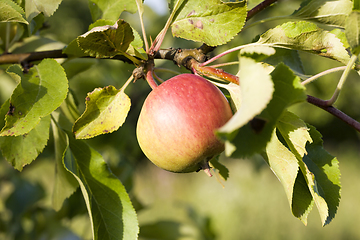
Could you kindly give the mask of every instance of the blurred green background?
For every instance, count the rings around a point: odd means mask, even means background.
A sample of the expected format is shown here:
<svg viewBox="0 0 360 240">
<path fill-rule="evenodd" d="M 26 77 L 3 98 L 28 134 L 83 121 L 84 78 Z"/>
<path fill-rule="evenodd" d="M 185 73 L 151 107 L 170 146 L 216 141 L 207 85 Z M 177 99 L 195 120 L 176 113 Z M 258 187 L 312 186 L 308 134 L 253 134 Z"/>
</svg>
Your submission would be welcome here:
<svg viewBox="0 0 360 240">
<path fill-rule="evenodd" d="M 326 150 L 338 158 L 342 175 L 342 198 L 337 215 L 331 224 L 322 228 L 316 207 L 311 212 L 307 227 L 292 215 L 286 196 L 281 184 L 259 155 L 249 159 L 227 159 L 222 156 L 220 161 L 230 169 L 230 177 L 224 184 L 225 188 L 214 178 L 208 178 L 204 173 L 179 174 L 169 173 L 158 168 L 148 161 L 142 153 L 136 141 L 135 130 L 137 118 L 143 102 L 151 88 L 141 79 L 129 86 L 126 91 L 132 101 L 131 111 L 124 125 L 116 132 L 109 135 L 100 136 L 88 141 L 97 150 L 101 153 L 115 174 L 120 178 L 127 189 L 137 210 L 141 228 L 140 239 L 196 240 L 265 239 L 360 239 L 360 230 L 358 226 L 360 219 L 360 141 L 358 133 L 339 120 L 320 109 L 306 103 L 298 104 L 291 109 L 304 120 L 313 125 L 322 133 Z M 51 201 L 54 170 L 53 147 L 50 135 L 49 144 L 40 157 L 20 173 L 15 170 L 0 156 L 0 239 L 91 239 L 91 230 L 84 202 L 80 190 L 70 197 L 58 213 L 51 209 Z M 46 20 L 48 27 L 26 43 L 24 47 L 14 47 L 15 51 L 25 51 L 41 50 L 58 48 L 67 44 L 73 39 L 87 31 L 88 26 L 92 21 L 86 0 L 71 1 L 64 0 L 55 14 Z M 95 88 L 111 85 L 120 88 L 131 74 L 134 66 L 113 60 L 102 60 L 84 59 L 67 63 L 90 67 L 85 71 L 70 78 L 70 87 L 78 98 L 80 113 L 84 110 L 84 101 L 86 94 Z M 352 72 L 336 106 L 360 122 L 360 77 Z M 340 72 L 323 77 L 308 86 L 308 93 L 323 99 L 330 98 L 336 86 Z M 218 47 L 213 54 L 219 53 L 230 47 L 250 42 L 255 36 L 281 23 L 281 20 L 266 23 L 247 29 L 226 46 Z M 305 74 L 315 74 L 332 67 L 340 66 L 337 62 L 301 53 Z M 252 21 L 274 16 L 290 14 L 299 7 L 301 1 L 287 1 L 283 0 L 256 16 Z M 144 16 L 147 33 L 154 39 L 165 23 L 167 16 L 146 7 Z M 6 66 L 0 66 L 0 105 L 9 97 L 16 83 L 4 73 Z M 173 47 L 194 48 L 201 44 L 173 38 L 169 32 L 162 47 Z M 138 14 L 123 13 L 122 17 L 140 32 Z M 179 68 L 169 61 L 156 61 L 156 66 L 186 73 L 184 68 Z M 221 58 L 223 62 L 236 60 L 236 53 Z M 155 10 L 161 9 L 160 4 L 166 5 L 166 1 L 144 1 L 155 2 Z M 227 67 L 228 72 L 236 73 L 237 67 Z M 250 1 L 250 8 L 261 1 Z M 164 78 L 172 76 L 163 73 L 159 73 Z"/>
</svg>

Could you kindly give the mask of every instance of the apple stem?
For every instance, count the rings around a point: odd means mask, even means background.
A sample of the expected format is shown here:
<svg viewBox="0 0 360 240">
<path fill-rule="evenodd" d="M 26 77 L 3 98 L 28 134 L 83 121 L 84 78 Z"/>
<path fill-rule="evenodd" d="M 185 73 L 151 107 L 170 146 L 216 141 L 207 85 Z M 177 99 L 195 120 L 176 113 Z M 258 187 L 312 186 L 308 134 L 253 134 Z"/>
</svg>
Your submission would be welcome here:
<svg viewBox="0 0 360 240">
<path fill-rule="evenodd" d="M 203 163 L 202 161 L 201 168 L 209 177 L 213 177 L 212 176 L 210 169 L 211 171 L 211 168 L 207 160 L 206 159 Z"/>
<path fill-rule="evenodd" d="M 239 78 L 236 76 L 226 72 L 222 69 L 206 66 L 201 66 L 201 64 L 194 59 L 190 59 L 190 63 L 193 71 L 194 72 L 198 74 L 217 79 L 220 79 L 224 81 L 235 83 L 235 84 L 239 85 Z"/>
<path fill-rule="evenodd" d="M 151 88 L 154 89 L 158 86 L 155 80 L 154 79 L 153 75 L 154 71 L 154 64 L 155 63 L 151 62 L 147 65 L 146 80 Z"/>
</svg>

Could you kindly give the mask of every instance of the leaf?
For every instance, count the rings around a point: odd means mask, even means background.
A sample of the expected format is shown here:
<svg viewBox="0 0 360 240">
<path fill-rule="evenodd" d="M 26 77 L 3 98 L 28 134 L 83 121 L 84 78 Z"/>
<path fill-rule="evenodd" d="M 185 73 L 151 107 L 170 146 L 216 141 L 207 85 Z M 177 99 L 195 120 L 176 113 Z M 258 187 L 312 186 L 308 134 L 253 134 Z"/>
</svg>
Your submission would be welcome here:
<svg viewBox="0 0 360 240">
<path fill-rule="evenodd" d="M 126 12 L 135 13 L 137 10 L 136 0 L 122 0 L 121 1 L 117 0 L 89 0 L 89 6 L 93 21 L 95 21 L 101 18 L 102 19 L 117 21 L 123 11 L 128 11 Z"/>
<path fill-rule="evenodd" d="M 195 0 L 190 0 L 184 2 L 179 9 L 177 14 L 172 24 L 172 32 L 173 36 L 187 39 L 198 42 L 203 42 L 211 46 L 215 46 L 224 44 L 230 41 L 233 37 L 239 33 L 244 25 L 247 14 L 247 10 L 246 1 L 236 2 L 225 2 L 218 0 L 206 0 L 201 1 Z"/>
<path fill-rule="evenodd" d="M 307 145 L 306 148 L 308 154 L 304 156 L 303 161 L 304 165 L 300 165 L 302 172 L 306 177 L 307 183 L 314 200 L 319 212 L 322 224 L 324 226 L 330 223 L 335 216 L 340 200 L 341 189 L 339 164 L 337 159 L 328 153 L 323 147 L 322 135 L 312 126 L 308 125 L 313 143 Z"/>
<path fill-rule="evenodd" d="M 351 50 L 354 55 L 358 55 L 360 52 L 360 11 L 353 11 L 349 16 L 346 22 L 345 32 L 347 40 L 351 48 Z"/>
<path fill-rule="evenodd" d="M 336 60 L 345 64 L 349 61 L 349 55 L 342 42 L 333 34 L 319 28 L 313 23 L 299 21 L 301 22 L 288 22 L 269 30 L 261 36 L 257 43 L 275 47 L 279 47 L 289 49 L 305 51 Z"/>
<path fill-rule="evenodd" d="M 279 140 L 276 134 L 276 130 L 274 128 L 270 142 L 267 144 L 265 153 L 263 155 L 270 168 L 274 173 L 282 184 L 289 202 L 291 208 L 293 201 L 294 187 L 295 183 L 298 173 L 299 166 L 298 161 L 294 154 L 285 147 Z"/>
<path fill-rule="evenodd" d="M 68 89 L 68 84 L 65 72 L 61 66 L 53 59 L 45 59 L 38 65 L 36 65 L 30 69 L 28 73 L 23 73 L 19 65 L 13 65 L 6 71 L 12 75 L 19 75 L 15 78 L 21 77 L 21 81 L 13 92 L 13 93 L 10 99 L 10 110 L 5 119 L 6 123 L 4 127 L 0 132 L 0 136 L 18 136 L 29 132 L 39 123 L 42 118 L 48 115 L 57 108 L 58 108 L 66 97 Z"/>
<path fill-rule="evenodd" d="M 294 154 L 298 156 L 300 159 L 307 154 L 306 147 L 307 142 L 312 143 L 312 139 L 308 131 L 307 125 L 297 116 L 289 111 L 285 111 L 277 123 L 277 128 L 283 137 L 287 144 Z"/>
<path fill-rule="evenodd" d="M 331 25 L 329 26 L 343 27 L 345 26 L 345 22 L 352 9 L 353 3 L 349 0 L 337 0 L 333 1 L 325 0 L 307 0 L 302 3 L 299 9 L 294 12 L 291 16 L 294 17 L 300 18 L 304 20 L 309 20 L 324 24 Z"/>
<path fill-rule="evenodd" d="M 26 19 L 29 23 L 28 27 L 29 35 L 33 35 L 36 31 L 42 27 L 44 20 L 44 16 L 49 17 L 54 14 L 58 7 L 62 1 L 63 0 L 26 0 L 25 3 L 25 13 Z M 39 13 L 44 13 L 42 14 Z"/>
<path fill-rule="evenodd" d="M 36 159 L 38 155 L 42 152 L 46 145 L 49 137 L 50 117 L 49 115 L 41 119 L 41 120 L 31 131 L 26 134 L 17 136 L 0 136 L 0 148 L 3 155 L 6 160 L 17 170 L 22 171 L 23 167 L 29 164 Z M 9 100 L 1 107 L 0 114 L 1 117 L 5 116 L 5 115 L 8 110 L 10 105 Z"/>
<path fill-rule="evenodd" d="M 86 107 L 85 111 L 80 118 L 76 121 L 74 126 L 73 131 L 77 139 L 86 139 L 94 137 L 98 135 L 106 133 L 110 133 L 117 130 L 124 122 L 130 109 L 131 103 L 129 97 L 125 94 L 123 90 L 117 90 L 114 86 L 110 86 L 103 88 L 97 88 L 92 92 L 87 95 L 86 102 Z"/>
<path fill-rule="evenodd" d="M 304 88 L 300 83 L 300 79 L 293 74 L 290 69 L 283 64 L 279 64 L 271 74 L 272 79 L 274 83 L 274 91 L 272 99 L 264 110 L 252 120 L 241 128 L 226 132 L 218 131 L 217 135 L 225 141 L 225 155 L 239 158 L 253 155 L 253 154 L 262 152 L 271 138 L 272 133 L 276 123 L 286 108 L 298 102 L 306 100 L 306 95 L 304 92 Z"/>
<path fill-rule="evenodd" d="M 77 38 L 78 43 L 80 48 L 86 53 L 91 56 L 99 58 L 110 57 L 114 57 L 115 55 L 124 54 L 128 48 L 130 44 L 134 39 L 132 29 L 128 23 L 122 20 L 118 20 L 113 26 L 108 25 L 97 27 L 92 28 L 91 30 Z"/>
<path fill-rule="evenodd" d="M 59 119 L 63 116 L 57 113 L 53 113 L 53 116 L 58 122 L 52 121 L 51 122 L 53 132 L 55 147 L 55 158 L 56 162 L 55 169 L 55 177 L 54 188 L 52 198 L 52 203 L 54 210 L 59 211 L 62 206 L 64 201 L 74 193 L 79 186 L 78 182 L 74 177 L 65 167 L 63 159 L 67 156 L 64 155 L 70 153 L 66 151 L 69 145 L 69 140 L 65 132 L 61 128 L 58 124 L 61 120 Z"/>
<path fill-rule="evenodd" d="M 260 63 L 257 63 L 253 60 L 249 58 L 245 57 L 240 57 L 240 70 L 238 76 L 240 80 L 241 97 L 241 101 L 240 106 L 237 111 L 234 115 L 224 126 L 219 129 L 219 132 L 225 132 L 229 133 L 243 126 L 247 123 L 257 115 L 261 113 L 265 108 L 271 99 L 273 94 L 274 89 L 274 85 L 269 74 Z"/>
<path fill-rule="evenodd" d="M 309 214 L 313 208 L 314 202 L 313 198 L 307 185 L 307 183 L 301 171 L 298 171 L 298 174 L 294 185 L 292 203 L 291 207 L 293 215 L 303 222 L 304 225 L 307 225 L 307 219 L 309 215 Z"/>
<path fill-rule="evenodd" d="M 136 213 L 132 205 L 129 197 L 124 187 L 118 178 L 113 175 L 106 164 L 101 155 L 81 140 L 75 140 L 70 134 L 68 135 L 70 142 L 70 147 L 67 151 L 66 156 L 64 160 L 66 168 L 70 171 L 77 180 L 79 184 L 85 200 L 88 210 L 92 225 L 93 235 L 93 240 L 104 239 L 114 240 L 123 239 L 136 239 L 139 231 L 138 223 Z"/>
<path fill-rule="evenodd" d="M 25 19 L 25 13 L 23 9 L 18 5 L 14 2 L 10 0 L 1 0 L 0 3 L 0 22 L 18 22 L 22 23 L 29 24 Z"/>
<path fill-rule="evenodd" d="M 279 133 L 282 137 L 286 144 L 287 148 L 283 146 L 282 147 L 286 149 L 291 155 L 288 159 L 293 159 L 296 163 L 298 169 L 299 165 L 298 161 L 302 161 L 302 158 L 307 154 L 306 147 L 306 143 L 312 143 L 313 141 L 309 133 L 309 130 L 306 124 L 297 116 L 289 111 L 285 111 L 279 120 L 276 125 Z M 314 202 L 303 175 L 301 171 L 297 174 L 293 189 L 292 196 L 292 200 L 290 203 L 294 216 L 298 218 L 307 226 L 307 218 L 312 208 Z M 284 168 L 283 171 L 285 170 L 285 174 L 288 174 L 288 168 Z"/>
<path fill-rule="evenodd" d="M 130 55 L 133 56 L 135 56 L 141 59 L 145 60 L 147 59 L 147 55 L 144 49 L 143 48 L 143 42 L 141 37 L 137 31 L 133 28 L 132 29 L 134 36 L 134 40 L 131 42 L 129 47 L 126 52 Z"/>
<path fill-rule="evenodd" d="M 316 131 L 314 127 L 307 125 L 295 115 L 289 112 L 285 112 L 277 124 L 277 128 L 293 155 L 299 160 L 299 165 L 303 176 L 305 177 L 302 185 L 306 184 L 314 202 L 319 211 L 322 224 L 326 225 L 334 218 L 340 199 L 340 173 L 337 159 L 332 156 L 323 149 L 321 135 Z M 294 215 L 300 214 L 300 219 L 306 224 L 307 220 L 307 216 L 312 207 L 312 201 L 309 200 L 309 196 L 305 195 L 305 199 L 303 199 L 304 190 L 304 186 L 297 186 L 297 189 L 303 194 L 297 193 L 293 194 L 297 196 L 296 203 L 292 205 L 297 208 L 293 210 Z M 305 202 L 308 203 L 307 207 Z"/>
<path fill-rule="evenodd" d="M 25 9 L 27 18 L 35 17 L 36 15 L 42 12 L 47 17 L 49 17 L 54 14 L 57 9 L 62 1 L 63 0 L 27 0 L 25 3 Z"/>
<path fill-rule="evenodd" d="M 228 179 L 229 175 L 229 169 L 225 166 L 219 162 L 219 157 L 215 157 L 211 159 L 210 162 L 209 161 L 211 167 L 217 169 L 219 171 L 219 175 L 226 181 Z"/>
<path fill-rule="evenodd" d="M 304 74 L 305 72 L 304 70 L 302 61 L 299 55 L 299 51 L 295 50 L 291 50 L 282 48 L 277 48 L 275 54 L 270 56 L 263 61 L 273 66 L 275 66 L 279 64 L 279 63 L 283 63 L 287 66 L 293 71 L 297 74 Z"/>
</svg>

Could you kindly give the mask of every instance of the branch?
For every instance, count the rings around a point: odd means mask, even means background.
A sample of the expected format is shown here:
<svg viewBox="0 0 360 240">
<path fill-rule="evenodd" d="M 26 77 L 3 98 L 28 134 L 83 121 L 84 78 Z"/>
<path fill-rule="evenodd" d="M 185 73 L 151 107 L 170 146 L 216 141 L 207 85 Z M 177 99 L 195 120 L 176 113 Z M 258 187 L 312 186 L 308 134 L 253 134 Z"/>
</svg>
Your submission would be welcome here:
<svg viewBox="0 0 360 240">
<path fill-rule="evenodd" d="M 67 58 L 67 55 L 62 53 L 61 49 L 57 50 L 48 51 L 36 52 L 25 53 L 11 54 L 6 54 L 0 55 L 0 64 L 6 64 L 23 63 L 27 63 L 35 61 L 38 61 L 47 58 Z"/>
<path fill-rule="evenodd" d="M 327 103 L 327 101 L 308 95 L 307 98 L 307 102 L 308 102 L 314 105 L 323 109 L 344 122 L 353 128 L 360 132 L 360 123 L 354 119 L 342 112 L 336 108 L 332 106 L 328 106 Z"/>
<path fill-rule="evenodd" d="M 276 2 L 278 0 L 265 0 L 259 4 L 252 9 L 248 11 L 248 12 L 247 16 L 246 21 L 250 19 L 255 15 L 271 5 L 272 4 Z"/>
<path fill-rule="evenodd" d="M 21 53 L 17 53 L 13 54 L 11 53 L 0 55 L 0 65 L 5 64 L 15 64 L 19 63 L 23 65 L 32 62 L 36 61 L 40 61 L 46 58 L 68 58 L 70 57 L 66 54 L 62 53 L 63 49 L 57 49 L 59 50 L 41 51 L 37 52 Z M 118 55 L 111 59 L 114 59 L 121 60 L 121 61 L 133 64 L 133 62 L 124 56 L 122 55 Z M 91 58 L 93 57 L 87 56 L 84 58 Z"/>
</svg>

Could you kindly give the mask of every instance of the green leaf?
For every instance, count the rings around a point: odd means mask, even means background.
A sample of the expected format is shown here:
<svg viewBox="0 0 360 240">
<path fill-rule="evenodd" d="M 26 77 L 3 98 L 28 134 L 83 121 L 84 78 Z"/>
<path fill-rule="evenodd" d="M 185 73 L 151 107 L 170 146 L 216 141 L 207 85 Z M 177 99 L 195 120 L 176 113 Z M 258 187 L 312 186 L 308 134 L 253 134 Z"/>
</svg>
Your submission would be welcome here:
<svg viewBox="0 0 360 240">
<path fill-rule="evenodd" d="M 91 56 L 99 58 L 110 57 L 114 57 L 115 55 L 124 54 L 128 48 L 130 44 L 134 39 L 132 29 L 128 23 L 122 20 L 118 20 L 113 26 L 108 25 L 97 27 L 92 28 L 91 30 L 77 38 L 78 43 L 80 48 L 86 53 Z"/>
<path fill-rule="evenodd" d="M 351 50 L 354 55 L 358 55 L 360 52 L 360 11 L 353 11 L 349 16 L 346 22 L 345 32 L 347 40 L 351 48 Z"/>
<path fill-rule="evenodd" d="M 113 175 L 106 164 L 101 155 L 81 140 L 75 140 L 70 133 L 69 137 L 70 143 L 69 155 L 64 159 L 66 168 L 72 173 L 79 183 L 82 192 L 87 206 L 92 225 L 94 240 L 103 239 L 115 240 L 122 239 L 136 239 L 139 231 L 138 223 L 136 213 L 132 205 L 129 197 L 124 187 L 118 178 Z"/>
<path fill-rule="evenodd" d="M 32 130 L 40 121 L 44 117 L 48 115 L 57 108 L 58 108 L 66 97 L 68 89 L 68 84 L 65 72 L 61 66 L 53 59 L 45 59 L 38 65 L 36 65 L 30 69 L 28 73 L 23 73 L 19 65 L 12 65 L 7 71 L 12 75 L 19 75 L 15 78 L 21 78 L 21 81 L 13 92 L 13 93 L 10 99 L 10 110 L 5 119 L 6 123 L 0 134 L 0 136 L 17 136 L 25 134 Z"/>
<path fill-rule="evenodd" d="M 290 69 L 283 64 L 279 64 L 271 74 L 272 79 L 274 83 L 274 91 L 273 96 L 266 108 L 261 113 L 248 123 L 239 129 L 228 132 L 223 132 L 219 131 L 218 134 L 225 142 L 225 154 L 228 156 L 232 156 L 238 158 L 249 156 L 263 151 L 270 140 L 276 123 L 285 109 L 290 106 L 298 102 L 306 100 L 306 95 L 298 77 L 296 77 Z"/>
<path fill-rule="evenodd" d="M 37 15 L 42 12 L 47 17 L 49 17 L 54 14 L 54 13 L 58 8 L 62 0 L 27 0 L 25 3 L 25 10 L 27 18 L 35 17 Z"/>
<path fill-rule="evenodd" d="M 291 207 L 293 215 L 303 222 L 304 225 L 307 225 L 307 221 L 309 214 L 313 208 L 314 204 L 315 203 L 308 187 L 305 179 L 304 176 L 301 171 L 298 171 L 298 174 L 294 185 L 292 203 Z"/>
<path fill-rule="evenodd" d="M 291 50 L 282 48 L 277 48 L 275 54 L 270 56 L 263 61 L 273 66 L 277 66 L 279 63 L 283 63 L 287 66 L 293 71 L 297 74 L 304 74 L 305 72 L 304 70 L 302 61 L 299 55 L 299 51 L 295 50 Z"/>
<path fill-rule="evenodd" d="M 312 143 L 312 139 L 308 131 L 307 125 L 297 116 L 289 111 L 285 111 L 277 123 L 277 128 L 283 137 L 289 147 L 294 154 L 300 159 L 307 154 L 306 147 L 307 142 Z"/>
<path fill-rule="evenodd" d="M 291 16 L 292 17 L 300 18 L 304 20 L 309 20 L 324 24 L 331 25 L 329 26 L 343 27 L 345 26 L 345 22 L 352 9 L 353 3 L 349 0 L 337 0 L 333 1 L 325 0 L 307 0 L 302 3 L 299 9 L 294 12 Z"/>
<path fill-rule="evenodd" d="M 25 19 L 25 13 L 23 9 L 18 5 L 14 2 L 10 0 L 0 0 L 0 22 L 18 22 L 22 23 L 29 24 Z"/>
<path fill-rule="evenodd" d="M 42 27 L 44 20 L 44 15 L 47 17 L 53 15 L 62 1 L 63 0 L 28 0 L 26 1 L 25 2 L 25 11 L 26 19 L 29 23 L 28 27 L 29 35 L 31 35 L 36 32 L 36 31 Z"/>
<path fill-rule="evenodd" d="M 134 40 L 130 43 L 129 47 L 126 52 L 130 55 L 133 56 L 135 56 L 141 59 L 145 60 L 147 59 L 147 55 L 144 49 L 143 48 L 143 42 L 141 37 L 137 31 L 133 28 L 132 29 L 134 36 Z"/>
<path fill-rule="evenodd" d="M 22 171 L 23 167 L 29 164 L 36 159 L 38 155 L 42 152 L 46 145 L 49 137 L 50 119 L 49 115 L 42 118 L 40 122 L 29 132 L 23 135 L 17 136 L 0 136 L 0 149 L 3 155 L 8 162 L 17 170 Z M 0 110 L 0 116 L 3 117 L 9 109 L 10 105 L 9 101 L 5 102 Z"/>
<path fill-rule="evenodd" d="M 265 68 L 261 64 L 256 62 L 250 58 L 246 57 L 240 57 L 240 70 L 238 76 L 240 80 L 241 97 L 241 101 L 240 106 L 237 111 L 234 115 L 224 126 L 219 129 L 219 132 L 228 133 L 232 132 L 238 129 L 243 126 L 256 116 L 262 112 L 270 101 L 272 97 L 274 90 L 274 85 L 269 74 Z"/>
<path fill-rule="evenodd" d="M 135 0 L 120 0 L 122 1 L 116 0 L 89 0 L 89 5 L 93 21 L 95 21 L 98 19 L 105 19 L 110 20 L 117 21 L 123 11 L 128 11 L 126 12 L 134 13 L 137 11 L 137 7 L 136 2 Z"/>
<path fill-rule="evenodd" d="M 117 90 L 114 86 L 110 86 L 103 88 L 97 88 L 92 92 L 87 95 L 86 100 L 86 107 L 85 111 L 80 118 L 76 121 L 74 126 L 73 131 L 77 139 L 86 139 L 94 137 L 101 134 L 110 133 L 117 130 L 125 121 L 131 104 L 129 97 L 124 93 L 123 89 Z"/>
<path fill-rule="evenodd" d="M 236 2 L 225 2 L 218 0 L 204 0 L 200 1 L 196 0 L 188 0 L 183 3 L 179 9 L 177 14 L 172 24 L 172 35 L 178 37 L 198 42 L 203 42 L 211 46 L 223 45 L 233 39 L 233 37 L 239 33 L 244 25 L 247 14 L 247 8 L 246 1 Z"/>
<path fill-rule="evenodd" d="M 307 145 L 306 148 L 308 154 L 303 157 L 303 166 L 301 163 L 300 167 L 307 181 L 308 187 L 309 188 L 319 212 L 322 224 L 324 226 L 330 223 L 333 218 L 334 218 L 338 208 L 341 194 L 340 173 L 338 160 L 327 152 L 323 147 L 322 135 L 312 126 L 308 125 L 313 143 Z"/>
<path fill-rule="evenodd" d="M 225 180 L 227 180 L 229 176 L 229 172 L 228 168 L 219 162 L 219 157 L 215 157 L 211 159 L 210 162 L 209 161 L 211 167 L 217 169 L 219 171 L 219 175 Z"/>
<path fill-rule="evenodd" d="M 287 157 L 288 161 L 291 159 L 296 162 L 297 169 L 299 165 L 298 161 L 302 161 L 302 158 L 307 154 L 306 147 L 306 143 L 312 143 L 313 141 L 309 133 L 309 130 L 306 124 L 297 116 L 291 112 L 285 111 L 277 123 L 277 130 L 284 140 L 286 144 L 287 148 L 282 145 L 283 151 L 288 151 L 291 156 Z M 312 209 L 313 203 L 312 197 L 310 191 L 306 187 L 307 185 L 301 171 L 297 175 L 294 183 L 291 202 L 290 203 L 294 216 L 298 218 L 306 225 L 308 215 Z M 287 168 L 284 168 L 285 174 L 288 174 Z"/>
<path fill-rule="evenodd" d="M 267 144 L 265 152 L 263 155 L 270 168 L 277 177 L 283 186 L 291 208 L 293 201 L 294 187 L 298 173 L 299 166 L 298 161 L 294 154 L 285 147 L 279 140 L 276 134 L 276 129 L 274 129 L 270 142 Z"/>
<path fill-rule="evenodd" d="M 57 121 L 51 121 L 55 146 L 55 158 L 56 162 L 55 169 L 55 177 L 54 188 L 52 198 L 52 203 L 53 207 L 56 211 L 60 210 L 62 206 L 64 201 L 74 193 L 79 186 L 78 182 L 74 177 L 65 167 L 64 162 L 64 158 L 70 158 L 70 156 L 64 156 L 70 153 L 66 151 L 69 145 L 69 140 L 67 135 L 61 128 L 58 124 L 62 121 L 65 121 L 60 119 L 60 118 L 64 117 L 58 113 L 54 112 L 53 115 Z"/>
<path fill-rule="evenodd" d="M 336 60 L 345 64 L 349 61 L 349 54 L 341 41 L 333 34 L 319 28 L 313 23 L 301 21 L 299 22 L 288 22 L 269 30 L 261 36 L 257 43 L 275 47 L 279 47 L 288 49 L 299 50 L 308 52 Z"/>
</svg>

